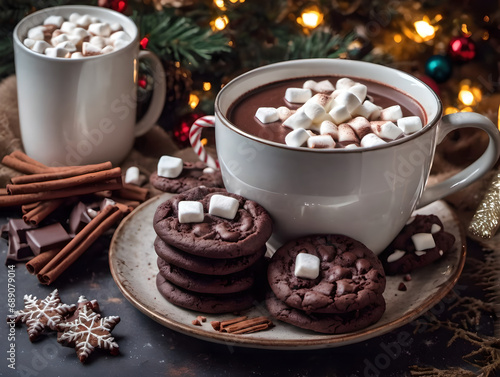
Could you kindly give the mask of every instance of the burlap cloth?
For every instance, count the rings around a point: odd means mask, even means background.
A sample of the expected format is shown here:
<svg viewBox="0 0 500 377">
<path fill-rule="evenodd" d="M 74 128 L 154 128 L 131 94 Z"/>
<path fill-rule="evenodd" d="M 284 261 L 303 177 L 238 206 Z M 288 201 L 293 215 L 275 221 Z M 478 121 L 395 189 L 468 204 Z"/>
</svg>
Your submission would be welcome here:
<svg viewBox="0 0 500 377">
<path fill-rule="evenodd" d="M 437 149 L 431 175 L 428 184 L 438 182 L 454 174 L 479 157 L 486 147 L 489 138 L 483 133 L 471 130 L 454 131 Z M 156 124 L 146 135 L 136 139 L 133 149 L 121 165 L 123 169 L 133 166 L 139 167 L 141 173 L 148 177 L 156 168 L 158 159 L 165 154 L 181 157 L 186 161 L 195 161 L 197 157 L 191 148 L 180 149 L 165 130 Z M 0 158 L 16 149 L 22 149 L 22 144 L 20 136 L 15 75 L 11 76 L 0 82 Z M 491 178 L 496 169 L 480 180 L 461 191 L 444 199 L 457 211 L 466 229 L 488 186 Z M 5 187 L 11 177 L 19 173 L 0 164 L 0 187 Z"/>
<path fill-rule="evenodd" d="M 125 169 L 131 166 L 137 166 L 143 174 L 147 177 L 155 170 L 159 158 L 163 155 L 171 155 L 180 157 L 187 161 L 195 161 L 197 157 L 193 150 L 189 148 L 180 149 L 165 130 L 156 124 L 148 133 L 141 137 L 136 139 L 133 149 L 122 163 L 121 167 Z M 22 150 L 22 144 L 19 127 L 19 119 L 17 107 L 17 99 L 16 80 L 15 76 L 11 76 L 0 82 L 0 161 L 6 154 L 18 149 Z M 7 167 L 0 164 L 0 187 L 5 187 L 11 177 L 20 174 L 15 171 Z"/>
</svg>

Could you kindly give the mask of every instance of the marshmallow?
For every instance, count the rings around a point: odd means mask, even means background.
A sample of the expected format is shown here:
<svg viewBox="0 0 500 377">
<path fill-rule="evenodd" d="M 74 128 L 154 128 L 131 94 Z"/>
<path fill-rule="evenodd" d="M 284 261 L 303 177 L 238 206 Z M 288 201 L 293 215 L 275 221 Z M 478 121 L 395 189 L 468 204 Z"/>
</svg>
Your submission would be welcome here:
<svg viewBox="0 0 500 377">
<path fill-rule="evenodd" d="M 106 46 L 106 42 L 103 37 L 98 36 L 94 36 L 90 38 L 89 43 L 97 47 L 101 50 Z"/>
<path fill-rule="evenodd" d="M 394 262 L 400 259 L 405 255 L 405 251 L 396 249 L 394 252 L 387 257 L 387 262 L 390 263 Z"/>
<path fill-rule="evenodd" d="M 211 195 L 209 206 L 209 214 L 220 217 L 232 220 L 234 219 L 239 208 L 239 201 L 233 197 L 222 195 L 216 195 Z"/>
<path fill-rule="evenodd" d="M 363 109 L 364 109 L 369 113 L 366 117 L 370 120 L 374 120 L 380 117 L 380 108 L 372 102 L 368 100 L 365 100 L 362 105 Z"/>
<path fill-rule="evenodd" d="M 28 30 L 27 37 L 29 39 L 40 40 L 44 40 L 45 37 L 44 34 L 45 27 L 43 26 L 37 26 Z"/>
<path fill-rule="evenodd" d="M 91 208 L 87 208 L 87 210 L 86 211 L 90 218 L 95 218 L 98 214 L 99 213 L 95 210 Z"/>
<path fill-rule="evenodd" d="M 272 107 L 259 107 L 256 112 L 255 116 L 260 122 L 266 124 L 266 123 L 270 123 L 280 120 L 279 115 L 277 109 L 276 109 Z"/>
<path fill-rule="evenodd" d="M 207 168 L 204 168 L 202 172 L 204 173 L 202 174 L 211 174 L 215 173 L 216 170 L 214 168 L 210 167 L 205 167 Z"/>
<path fill-rule="evenodd" d="M 357 117 L 347 122 L 355 132 L 359 139 L 361 139 L 367 134 L 372 132 L 371 125 L 369 121 L 365 118 L 363 117 Z"/>
<path fill-rule="evenodd" d="M 284 121 L 294 113 L 295 113 L 295 111 L 290 109 L 289 108 L 285 106 L 280 106 L 282 107 L 278 107 L 277 110 L 278 116 L 281 121 Z"/>
<path fill-rule="evenodd" d="M 112 46 L 108 45 L 104 47 L 101 51 L 102 55 L 103 54 L 109 53 L 114 51 L 114 48 Z"/>
<path fill-rule="evenodd" d="M 334 140 L 338 140 L 338 127 L 333 122 L 329 121 L 323 121 L 320 126 L 320 134 L 323 135 L 330 135 Z"/>
<path fill-rule="evenodd" d="M 44 54 L 50 57 L 58 58 L 62 58 L 67 56 L 70 53 L 66 49 L 58 47 L 54 47 L 52 48 L 50 47 L 45 49 Z"/>
<path fill-rule="evenodd" d="M 101 49 L 94 45 L 88 42 L 83 42 L 82 48 L 82 52 L 83 56 L 89 56 L 100 55 L 101 53 Z"/>
<path fill-rule="evenodd" d="M 98 23 L 100 22 L 99 18 L 95 16 L 92 16 L 90 17 L 91 23 Z"/>
<path fill-rule="evenodd" d="M 367 86 L 359 83 L 355 83 L 354 85 L 347 89 L 347 90 L 355 95 L 361 103 L 365 100 L 367 93 Z"/>
<path fill-rule="evenodd" d="M 91 23 L 91 19 L 89 15 L 83 15 L 79 17 L 74 21 L 72 22 L 75 22 L 77 26 L 84 28 L 88 28 L 88 27 Z"/>
<path fill-rule="evenodd" d="M 400 136 L 404 132 L 392 122 L 374 122 L 370 125 L 374 133 L 381 138 L 390 140 L 394 140 Z"/>
<path fill-rule="evenodd" d="M 303 89 L 306 89 L 315 90 L 317 83 L 316 81 L 312 80 L 306 80 L 303 85 Z"/>
<path fill-rule="evenodd" d="M 80 58 L 84 58 L 84 55 L 80 52 L 75 52 L 71 54 L 71 58 L 74 59 Z"/>
<path fill-rule="evenodd" d="M 356 108 L 352 114 L 352 116 L 359 116 L 369 119 L 370 113 L 370 111 L 368 107 L 364 105 L 364 103 L 362 104 Z"/>
<path fill-rule="evenodd" d="M 333 120 L 334 123 L 339 124 L 343 123 L 352 118 L 349 112 L 346 107 L 347 106 L 341 105 L 336 105 L 330 110 L 329 114 Z"/>
<path fill-rule="evenodd" d="M 63 23 L 60 28 L 60 29 L 62 32 L 70 34 L 77 26 L 75 23 L 66 21 L 67 22 L 63 22 Z"/>
<path fill-rule="evenodd" d="M 408 135 L 408 134 L 412 134 L 422 129 L 422 124 L 421 119 L 417 116 L 409 116 L 397 120 L 397 124 L 399 128 L 401 128 L 404 133 Z"/>
<path fill-rule="evenodd" d="M 24 38 L 23 44 L 28 48 L 32 49 L 35 44 L 35 42 L 38 40 L 27 38 L 25 40 Z"/>
<path fill-rule="evenodd" d="M 356 144 L 352 143 L 353 144 L 349 144 L 344 147 L 345 150 L 352 149 L 356 149 L 360 147 Z"/>
<path fill-rule="evenodd" d="M 139 184 L 140 180 L 140 173 L 139 168 L 135 166 L 131 166 L 126 170 L 124 182 L 128 184 L 135 184 L 135 185 Z"/>
<path fill-rule="evenodd" d="M 344 105 L 351 114 L 355 111 L 357 107 L 361 105 L 361 101 L 352 93 L 348 91 L 342 91 L 335 99 L 335 103 L 337 104 Z"/>
<path fill-rule="evenodd" d="M 386 144 L 386 142 L 373 133 L 370 133 L 363 137 L 363 138 L 360 143 L 362 147 L 372 147 L 380 145 Z"/>
<path fill-rule="evenodd" d="M 80 37 L 82 39 L 90 35 L 88 32 L 88 31 L 81 27 L 75 27 L 77 28 L 73 29 L 72 33 L 71 33 L 72 35 Z"/>
<path fill-rule="evenodd" d="M 339 142 L 350 143 L 359 143 L 359 139 L 355 133 L 355 131 L 347 124 L 343 123 L 338 126 L 338 140 Z"/>
<path fill-rule="evenodd" d="M 70 34 L 72 35 L 67 35 L 68 39 L 68 42 L 70 42 L 74 44 L 76 47 L 76 45 L 80 45 L 82 41 L 82 38 L 76 35 L 74 35 Z"/>
<path fill-rule="evenodd" d="M 40 40 L 36 40 L 34 46 L 33 44 L 32 50 L 39 53 L 44 53 L 46 49 L 52 47 L 50 44 L 44 41 Z"/>
<path fill-rule="evenodd" d="M 113 200 L 109 198 L 106 198 L 102 200 L 99 207 L 100 207 L 100 211 L 103 211 L 109 204 L 109 206 L 113 206 L 116 205 L 116 202 Z"/>
<path fill-rule="evenodd" d="M 306 116 L 312 120 L 313 122 L 317 122 L 323 119 L 326 115 L 325 108 L 315 100 L 312 98 L 306 102 L 302 107 L 302 109 Z"/>
<path fill-rule="evenodd" d="M 109 37 L 111 33 L 111 29 L 109 24 L 107 23 L 93 23 L 88 26 L 88 31 L 93 34 L 98 36 L 105 37 Z"/>
<path fill-rule="evenodd" d="M 320 270 L 320 259 L 315 255 L 310 254 L 302 252 L 296 255 L 294 272 L 295 276 L 300 278 L 315 279 L 319 276 Z"/>
<path fill-rule="evenodd" d="M 400 106 L 398 105 L 394 105 L 381 110 L 380 115 L 380 119 L 383 120 L 392 121 L 396 121 L 401 118 L 403 117 L 402 111 Z"/>
<path fill-rule="evenodd" d="M 183 169 L 183 160 L 180 158 L 164 155 L 159 160 L 157 167 L 157 172 L 158 176 L 163 177 L 170 178 L 174 178 L 178 177 L 181 173 Z"/>
<path fill-rule="evenodd" d="M 115 22 L 110 24 L 110 28 L 112 33 L 122 30 L 122 26 L 119 23 Z"/>
<path fill-rule="evenodd" d="M 323 80 L 317 83 L 316 84 L 314 90 L 321 93 L 329 92 L 333 92 L 335 89 L 334 85 L 328 80 Z"/>
<path fill-rule="evenodd" d="M 333 100 L 331 96 L 323 93 L 317 93 L 309 100 L 307 101 L 314 101 L 320 105 L 326 110 L 324 111 L 329 111 L 333 102 Z"/>
<path fill-rule="evenodd" d="M 415 251 L 415 253 L 417 256 L 421 256 L 426 254 L 426 253 L 425 251 L 417 250 L 419 251 Z"/>
<path fill-rule="evenodd" d="M 432 224 L 431 229 L 431 233 L 434 234 L 438 232 L 442 229 L 440 225 L 436 224 Z"/>
<path fill-rule="evenodd" d="M 51 44 L 54 46 L 56 46 L 61 43 L 69 40 L 67 35 L 65 34 L 61 34 L 56 36 L 51 39 Z"/>
<path fill-rule="evenodd" d="M 288 133 L 285 137 L 285 141 L 286 145 L 294 147 L 300 147 L 306 143 L 310 136 L 310 134 L 303 128 L 298 128 Z"/>
<path fill-rule="evenodd" d="M 310 127 L 312 123 L 312 120 L 302 111 L 297 111 L 285 120 L 283 123 L 284 126 L 294 129 L 301 128 L 306 128 L 306 129 Z"/>
<path fill-rule="evenodd" d="M 329 135 L 316 135 L 309 137 L 307 140 L 307 145 L 309 148 L 320 149 L 335 148 L 335 142 L 331 136 Z"/>
<path fill-rule="evenodd" d="M 78 13 L 74 12 L 75 13 L 71 13 L 68 19 L 70 22 L 74 23 L 78 22 L 76 21 L 82 16 Z"/>
<path fill-rule="evenodd" d="M 348 90 L 348 89 L 356 84 L 356 82 L 349 78 L 342 78 L 337 81 L 336 86 L 337 90 Z"/>
<path fill-rule="evenodd" d="M 411 236 L 414 245 L 416 250 L 424 250 L 434 248 L 436 245 L 433 237 L 431 233 L 418 233 Z"/>
<path fill-rule="evenodd" d="M 312 97 L 312 92 L 310 89 L 296 88 L 287 88 L 285 94 L 285 100 L 286 100 L 291 103 L 304 103 L 309 99 Z"/>
<path fill-rule="evenodd" d="M 129 43 L 129 42 L 122 39 L 118 39 L 114 41 L 113 46 L 115 49 L 116 50 L 126 47 Z"/>
<path fill-rule="evenodd" d="M 64 21 L 64 18 L 61 16 L 51 15 L 44 20 L 43 24 L 46 25 L 56 25 L 58 29 L 59 28 L 60 28 Z"/>
<path fill-rule="evenodd" d="M 195 201 L 180 201 L 178 204 L 178 219 L 179 223 L 196 223 L 203 222 L 204 218 L 203 206 L 201 202 Z"/>
<path fill-rule="evenodd" d="M 109 38 L 109 39 L 112 43 L 113 42 L 120 39 L 126 41 L 130 41 L 131 38 L 130 37 L 126 32 L 122 31 L 120 31 L 113 33 Z"/>
<path fill-rule="evenodd" d="M 62 48 L 71 53 L 76 51 L 77 49 L 75 45 L 71 42 L 69 41 L 65 41 L 60 43 L 55 47 L 60 48 Z"/>
</svg>

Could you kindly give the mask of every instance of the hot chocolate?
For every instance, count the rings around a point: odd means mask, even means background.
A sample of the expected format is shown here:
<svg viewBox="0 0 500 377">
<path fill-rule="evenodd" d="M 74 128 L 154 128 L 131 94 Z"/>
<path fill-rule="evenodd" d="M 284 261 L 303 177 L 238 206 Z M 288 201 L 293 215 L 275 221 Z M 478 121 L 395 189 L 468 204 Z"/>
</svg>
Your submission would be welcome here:
<svg viewBox="0 0 500 377">
<path fill-rule="evenodd" d="M 399 119 L 412 120 L 417 115 L 420 129 L 426 122 L 424 112 L 419 103 L 398 89 L 373 81 L 329 76 L 331 77 L 305 77 L 281 81 L 262 86 L 243 95 L 232 104 L 228 112 L 228 119 L 243 132 L 271 141 L 294 146 L 308 146 L 312 148 L 339 148 L 377 145 L 383 141 L 388 142 L 414 132 L 405 130 L 404 122 Z M 314 112 L 323 114 L 313 121 L 311 119 Z M 384 109 L 397 115 L 383 116 Z M 354 101 L 352 106 L 350 97 L 357 97 L 359 102 Z M 348 115 L 343 117 L 339 114 L 343 111 Z M 364 89 L 359 94 L 358 88 Z M 386 122 L 392 124 L 383 126 Z M 369 137 L 363 138 L 370 133 Z"/>
</svg>

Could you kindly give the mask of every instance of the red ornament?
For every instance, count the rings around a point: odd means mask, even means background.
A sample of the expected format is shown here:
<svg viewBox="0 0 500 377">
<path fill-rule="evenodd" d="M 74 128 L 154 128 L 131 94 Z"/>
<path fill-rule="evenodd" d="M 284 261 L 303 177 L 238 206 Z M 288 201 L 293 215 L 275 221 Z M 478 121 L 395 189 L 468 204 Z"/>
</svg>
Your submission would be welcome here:
<svg viewBox="0 0 500 377">
<path fill-rule="evenodd" d="M 203 114 L 195 113 L 189 113 L 179 118 L 179 124 L 174 127 L 173 132 L 174 138 L 177 144 L 181 147 L 186 147 L 190 146 L 189 136 L 189 132 L 192 125 L 197 119 L 204 115 Z"/>
<path fill-rule="evenodd" d="M 140 47 L 141 45 L 142 49 L 146 49 L 149 41 L 149 37 L 147 36 L 146 36 L 142 38 L 140 42 Z"/>
<path fill-rule="evenodd" d="M 455 37 L 450 40 L 449 47 L 449 54 L 452 59 L 466 62 L 471 60 L 475 57 L 476 53 L 476 48 L 475 44 L 471 39 L 464 36 L 458 36 L 460 37 Z"/>
<path fill-rule="evenodd" d="M 128 0 L 98 0 L 98 5 L 102 7 L 109 8 L 118 12 L 123 13 L 127 8 L 128 4 Z"/>
<path fill-rule="evenodd" d="M 440 94 L 440 90 L 438 85 L 434 79 L 424 74 L 418 74 L 417 77 L 418 78 L 426 84 L 439 96 Z"/>
</svg>

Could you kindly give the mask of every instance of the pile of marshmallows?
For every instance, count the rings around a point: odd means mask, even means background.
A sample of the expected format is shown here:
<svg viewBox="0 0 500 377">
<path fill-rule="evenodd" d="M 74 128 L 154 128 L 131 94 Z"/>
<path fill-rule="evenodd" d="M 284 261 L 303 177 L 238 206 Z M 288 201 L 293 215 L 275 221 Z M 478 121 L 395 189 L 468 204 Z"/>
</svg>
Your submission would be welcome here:
<svg viewBox="0 0 500 377">
<path fill-rule="evenodd" d="M 385 108 L 381 108 L 367 98 L 367 86 L 347 78 L 341 78 L 336 82 L 336 87 L 328 80 L 317 82 L 313 80 L 305 81 L 302 88 L 287 88 L 285 95 L 285 100 L 293 104 L 304 104 L 296 110 L 292 110 L 285 106 L 277 108 L 269 107 L 260 107 L 254 116 L 264 124 L 276 122 L 281 120 L 283 125 L 293 130 L 285 138 L 285 143 L 290 146 L 299 147 L 306 145 L 310 148 L 342 148 L 349 149 L 361 147 L 374 147 L 416 132 L 422 129 L 422 120 L 417 116 L 403 117 L 401 107 L 396 105 Z"/>
<path fill-rule="evenodd" d="M 122 30 L 122 26 L 117 23 L 110 23 L 102 22 L 98 19 L 89 15 L 81 15 L 77 13 L 72 13 L 67 21 L 61 16 L 51 15 L 44 20 L 43 25 L 36 26 L 28 30 L 27 37 L 23 42 L 25 46 L 38 53 L 44 54 L 51 57 L 64 58 L 80 58 L 105 54 L 122 48 L 130 42 L 131 38 L 127 33 Z"/>
</svg>

